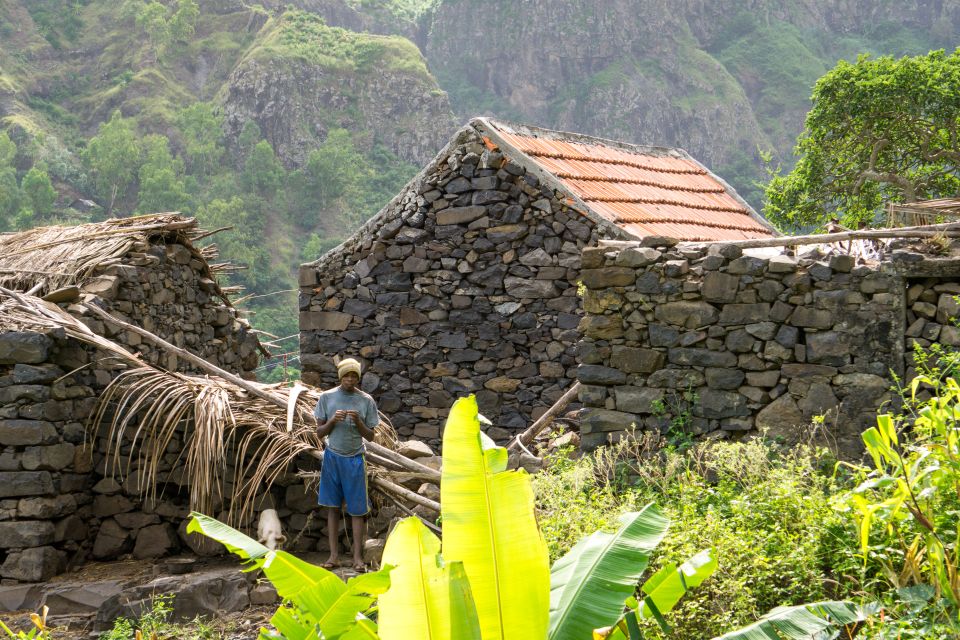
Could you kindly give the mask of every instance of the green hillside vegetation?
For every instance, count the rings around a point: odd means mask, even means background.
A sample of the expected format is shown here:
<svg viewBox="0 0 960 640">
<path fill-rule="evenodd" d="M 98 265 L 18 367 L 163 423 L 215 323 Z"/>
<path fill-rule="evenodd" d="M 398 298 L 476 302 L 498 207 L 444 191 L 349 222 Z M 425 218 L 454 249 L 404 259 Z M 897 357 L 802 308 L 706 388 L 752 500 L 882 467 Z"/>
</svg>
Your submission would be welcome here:
<svg viewBox="0 0 960 640">
<path fill-rule="evenodd" d="M 340 28 L 328 26 L 319 16 L 303 11 L 288 11 L 278 20 L 267 25 L 257 43 L 247 54 L 247 59 L 290 60 L 301 60 L 339 72 L 368 73 L 376 69 L 384 69 L 414 73 L 424 78 L 430 77 L 426 64 L 418 48 L 407 39 L 397 36 L 383 36 L 353 32 Z"/>
<path fill-rule="evenodd" d="M 368 36 L 326 26 L 320 18 L 297 10 L 274 16 L 255 7 L 217 15 L 200 12 L 195 0 L 176 0 L 166 3 L 127 0 L 120 5 L 101 1 L 42 0 L 23 4 L 28 11 L 0 14 L 0 34 L 14 34 L 21 47 L 0 46 L 0 95 L 13 95 L 15 109 L 4 118 L 0 144 L 0 231 L 61 223 L 74 224 L 116 216 L 175 210 L 198 217 L 205 228 L 230 228 L 207 240 L 217 244 L 222 259 L 238 267 L 224 284 L 242 286 L 242 303 L 256 328 L 280 339 L 271 351 L 296 355 L 296 265 L 317 258 L 381 208 L 415 172 L 416 167 L 401 161 L 366 131 L 351 132 L 338 127 L 333 113 L 327 137 L 300 168 L 283 166 L 255 123 L 249 121 L 234 146 L 225 136 L 223 117 L 215 101 L 239 61 L 253 56 L 270 64 L 299 58 L 353 75 L 391 68 L 428 78 L 425 61 L 413 44 L 399 37 Z M 296 374 L 296 368 L 285 373 L 268 362 L 260 372 L 264 378 Z M 56 52 L 79 47 L 90 47 L 94 56 L 60 55 Z M 79 197 L 98 203 L 93 211 L 69 206 Z M 57 65 L 36 64 L 44 55 L 57 58 Z"/>
</svg>

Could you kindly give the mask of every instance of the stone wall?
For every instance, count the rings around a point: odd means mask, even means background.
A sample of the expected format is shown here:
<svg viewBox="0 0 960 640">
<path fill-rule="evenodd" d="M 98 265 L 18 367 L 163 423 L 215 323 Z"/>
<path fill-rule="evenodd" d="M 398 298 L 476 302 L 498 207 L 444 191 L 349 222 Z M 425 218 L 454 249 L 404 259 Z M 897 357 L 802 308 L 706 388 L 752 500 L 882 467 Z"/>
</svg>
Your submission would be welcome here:
<svg viewBox="0 0 960 640">
<path fill-rule="evenodd" d="M 825 255 L 814 249 L 799 252 L 799 258 L 778 252 L 746 256 L 735 245 L 679 245 L 667 239 L 649 238 L 635 247 L 585 249 L 583 256 L 584 338 L 579 344 L 581 400 L 589 409 L 583 423 L 583 446 L 596 446 L 632 427 L 668 432 L 673 428 L 723 438 L 765 428 L 770 436 L 795 443 L 815 416 L 824 416 L 829 435 L 843 452 L 854 455 L 860 450 L 859 432 L 874 422 L 878 408 L 891 397 L 892 375 L 912 374 L 912 344 L 929 345 L 932 339 L 958 345 L 958 332 L 948 321 L 958 310 L 953 298 L 960 269 L 958 261 L 930 259 L 909 251 L 896 251 L 885 261 L 865 263 L 842 253 Z"/>
<path fill-rule="evenodd" d="M 326 388 L 336 383 L 334 356 L 358 356 L 365 364 L 362 386 L 376 398 L 402 435 L 438 443 L 442 423 L 455 397 L 476 392 L 481 411 L 497 425 L 487 433 L 502 441 L 543 413 L 574 380 L 580 311 L 577 293 L 581 249 L 595 242 L 598 233 L 592 221 L 570 208 L 531 171 L 486 146 L 474 129 L 468 127 L 381 213 L 343 245 L 300 270 L 300 347 L 304 381 Z"/>
<path fill-rule="evenodd" d="M 129 552 L 140 559 L 176 552 L 186 540 L 176 534 L 187 511 L 187 492 L 177 466 L 183 435 L 171 441 L 164 464 L 169 480 L 157 504 L 141 501 L 135 463 L 129 475 L 114 478 L 112 460 L 107 454 L 105 432 L 88 432 L 88 421 L 99 397 L 118 371 L 110 357 L 68 338 L 62 330 L 39 331 L 21 327 L 5 327 L 0 334 L 0 579 L 39 581 L 87 558 L 110 559 Z M 174 357 L 142 342 L 138 335 L 119 330 L 87 315 L 77 301 L 96 297 L 115 314 L 232 371 L 249 376 L 258 363 L 259 342 L 234 309 L 224 303 L 202 257 L 190 247 L 158 241 L 138 247 L 113 264 L 104 264 L 75 292 L 61 291 L 62 305 L 98 333 L 140 352 L 147 360 L 169 368 L 189 370 Z M 130 450 L 129 437 L 121 447 L 122 460 Z"/>
</svg>

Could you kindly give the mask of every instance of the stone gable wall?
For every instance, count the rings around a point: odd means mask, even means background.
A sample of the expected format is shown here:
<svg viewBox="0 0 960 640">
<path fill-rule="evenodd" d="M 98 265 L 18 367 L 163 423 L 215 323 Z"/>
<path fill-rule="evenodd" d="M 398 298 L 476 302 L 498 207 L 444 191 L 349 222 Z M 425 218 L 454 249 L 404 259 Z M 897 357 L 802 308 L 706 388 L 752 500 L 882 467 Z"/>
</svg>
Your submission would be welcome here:
<svg viewBox="0 0 960 640">
<path fill-rule="evenodd" d="M 960 345 L 960 335 L 948 319 L 956 315 L 955 296 L 960 266 L 956 261 L 931 260 L 909 252 L 894 252 L 892 260 L 864 265 L 848 255 L 799 251 L 799 258 L 781 254 L 763 257 L 743 254 L 736 246 L 718 244 L 687 247 L 647 238 L 647 246 L 585 249 L 583 256 L 583 339 L 579 344 L 581 400 L 588 409 L 583 424 L 583 445 L 596 446 L 632 428 L 660 430 L 682 429 L 692 434 L 723 438 L 765 428 L 772 437 L 795 443 L 815 416 L 824 415 L 830 434 L 842 451 L 854 456 L 860 449 L 859 433 L 875 421 L 877 409 L 893 399 L 891 374 L 912 376 L 912 346 L 938 340 L 949 345 Z"/>
<path fill-rule="evenodd" d="M 0 330 L 0 577 L 4 580 L 43 580 L 87 558 L 110 559 L 129 552 L 140 558 L 160 556 L 176 552 L 184 542 L 176 532 L 187 512 L 187 493 L 177 469 L 182 435 L 171 441 L 162 470 L 170 477 L 159 503 L 151 504 L 140 500 L 135 464 L 129 476 L 114 479 L 104 431 L 92 438 L 87 425 L 99 397 L 118 371 L 109 356 L 66 337 L 61 329 L 47 332 Z M 102 266 L 81 288 L 81 297 L 97 297 L 114 313 L 235 373 L 251 375 L 258 362 L 258 342 L 244 321 L 220 299 L 200 260 L 184 245 L 159 243 L 139 247 L 115 264 Z M 172 356 L 140 341 L 140 336 L 107 326 L 70 301 L 60 304 L 98 333 L 140 352 L 146 360 L 174 369 L 188 370 Z M 124 463 L 131 447 L 128 438 L 121 447 Z"/>
<path fill-rule="evenodd" d="M 304 381 L 325 388 L 336 384 L 334 356 L 354 356 L 365 362 L 362 387 L 373 395 L 404 437 L 413 436 L 437 444 L 445 415 L 457 396 L 476 392 L 482 413 L 493 421 L 492 435 L 502 441 L 543 413 L 573 382 L 580 315 L 577 289 L 581 250 L 597 240 L 595 224 L 569 206 L 524 167 L 487 148 L 474 130 L 468 127 L 378 217 L 316 264 L 302 266 L 300 273 L 300 347 Z"/>
</svg>

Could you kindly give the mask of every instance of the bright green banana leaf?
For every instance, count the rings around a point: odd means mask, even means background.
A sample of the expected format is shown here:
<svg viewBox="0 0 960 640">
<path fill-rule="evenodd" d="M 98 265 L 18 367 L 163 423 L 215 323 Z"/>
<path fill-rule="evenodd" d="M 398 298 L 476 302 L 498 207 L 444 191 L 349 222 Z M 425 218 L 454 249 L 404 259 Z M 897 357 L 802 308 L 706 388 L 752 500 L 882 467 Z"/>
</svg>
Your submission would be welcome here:
<svg viewBox="0 0 960 640">
<path fill-rule="evenodd" d="M 637 606 L 637 615 L 643 618 L 655 617 L 659 619 L 659 615 L 671 610 L 688 590 L 698 586 L 717 569 L 717 561 L 711 550 L 702 550 L 678 568 L 674 563 L 669 563 L 660 569 L 643 584 L 641 591 L 647 595 Z"/>
<path fill-rule="evenodd" d="M 549 640 L 577 640 L 589 638 L 595 628 L 613 624 L 621 617 L 626 599 L 632 596 L 648 563 L 649 557 L 666 533 L 669 521 L 653 503 L 639 511 L 623 514 L 619 519 L 621 526 L 615 533 L 598 531 L 581 540 L 565 555 L 554 564 L 551 574 Z"/>
<path fill-rule="evenodd" d="M 391 567 L 387 566 L 380 570 L 353 578 L 345 584 L 336 574 L 301 560 L 284 551 L 273 551 L 237 530 L 203 514 L 193 513 L 186 531 L 201 533 L 225 545 L 229 550 L 250 563 L 250 569 L 261 568 L 282 598 L 291 602 L 293 607 L 281 606 L 271 621 L 283 636 L 291 640 L 307 640 L 318 637 L 317 630 L 321 631 L 327 640 L 332 640 L 353 629 L 358 625 L 358 615 L 370 608 L 377 596 L 389 588 Z"/>
<path fill-rule="evenodd" d="M 832 637 L 839 627 L 854 624 L 865 620 L 878 610 L 875 605 L 860 606 L 846 601 L 825 601 L 814 603 L 773 609 L 753 624 L 715 638 L 713 640 L 813 640 L 823 637 Z"/>
<path fill-rule="evenodd" d="M 474 596 L 483 640 L 534 639 L 545 637 L 548 623 L 549 591 L 549 563 L 547 547 L 535 520 L 533 492 L 529 475 L 523 470 L 506 472 L 507 452 L 502 447 L 484 446 L 475 396 L 458 399 L 451 409 L 443 436 L 444 462 L 441 481 L 441 503 L 443 527 L 443 556 L 447 562 L 462 561 Z"/>
<path fill-rule="evenodd" d="M 479 623 L 468 579 L 460 562 L 444 564 L 440 552 L 440 541 L 416 516 L 399 521 L 388 538 L 383 556 L 383 562 L 395 566 L 390 576 L 391 588 L 379 598 L 379 632 L 381 640 L 480 640 Z"/>
</svg>

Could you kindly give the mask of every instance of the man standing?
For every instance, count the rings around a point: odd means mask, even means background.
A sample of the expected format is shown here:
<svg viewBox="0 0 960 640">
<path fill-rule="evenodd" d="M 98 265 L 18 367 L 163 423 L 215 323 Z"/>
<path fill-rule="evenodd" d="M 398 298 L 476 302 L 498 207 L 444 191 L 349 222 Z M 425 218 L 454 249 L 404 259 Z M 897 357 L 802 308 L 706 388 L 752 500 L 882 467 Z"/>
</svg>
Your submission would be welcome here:
<svg viewBox="0 0 960 640">
<path fill-rule="evenodd" d="M 339 386 L 322 393 L 314 411 L 318 424 L 318 434 L 321 438 L 328 436 L 322 464 L 318 497 L 318 504 L 327 508 L 328 537 L 330 546 L 330 556 L 323 566 L 328 569 L 339 565 L 338 537 L 341 505 L 345 503 L 347 512 L 351 517 L 353 540 L 353 568 L 358 571 L 363 571 L 364 518 L 370 510 L 368 498 L 363 439 L 373 440 L 374 430 L 379 423 L 378 409 L 372 397 L 358 388 L 362 366 L 356 359 L 346 358 L 338 364 Z"/>
</svg>

